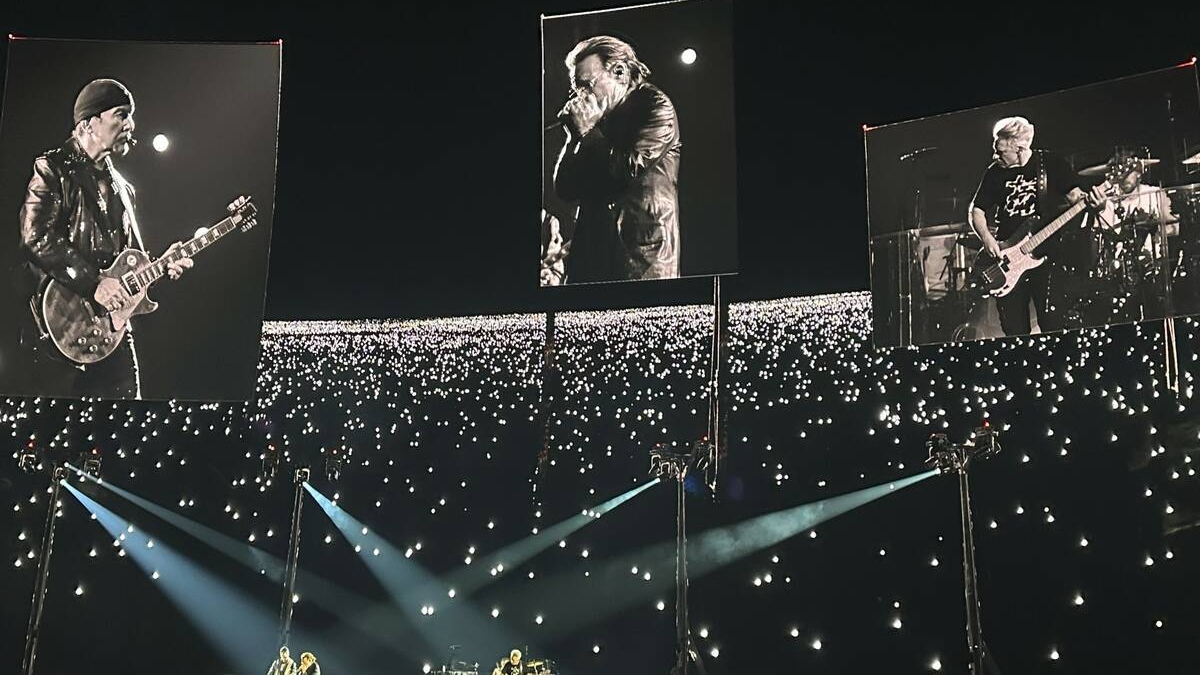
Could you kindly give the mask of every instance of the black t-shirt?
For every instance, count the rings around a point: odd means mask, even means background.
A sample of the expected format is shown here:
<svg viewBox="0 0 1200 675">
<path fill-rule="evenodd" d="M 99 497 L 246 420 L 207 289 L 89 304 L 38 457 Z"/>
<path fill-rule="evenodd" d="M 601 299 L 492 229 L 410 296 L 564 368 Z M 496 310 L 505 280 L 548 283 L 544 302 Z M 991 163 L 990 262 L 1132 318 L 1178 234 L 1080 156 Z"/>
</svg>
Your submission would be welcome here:
<svg viewBox="0 0 1200 675">
<path fill-rule="evenodd" d="M 503 675 L 522 675 L 523 671 L 523 664 L 513 664 L 510 659 L 504 659 L 497 666 L 502 674 Z"/>
<path fill-rule="evenodd" d="M 1080 185 L 1080 181 L 1065 160 L 1057 154 L 1037 149 L 1023 167 L 1004 167 L 994 161 L 983 174 L 972 202 L 973 206 L 982 210 L 997 228 L 997 239 L 1004 240 L 1011 236 L 1021 224 L 1031 217 L 1038 216 L 1040 220 L 1039 228 L 1047 224 L 1068 207 L 1065 196 L 1071 189 Z M 1045 200 L 1039 199 L 1039 184 L 1041 172 L 1044 167 L 1047 187 Z"/>
</svg>

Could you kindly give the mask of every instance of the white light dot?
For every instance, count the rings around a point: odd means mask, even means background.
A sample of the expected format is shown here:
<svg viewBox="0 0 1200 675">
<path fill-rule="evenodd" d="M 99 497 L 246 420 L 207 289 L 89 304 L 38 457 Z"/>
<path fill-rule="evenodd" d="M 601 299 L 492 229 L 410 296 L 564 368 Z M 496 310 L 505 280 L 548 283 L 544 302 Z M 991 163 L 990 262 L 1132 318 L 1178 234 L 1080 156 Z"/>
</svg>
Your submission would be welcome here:
<svg viewBox="0 0 1200 675">
<path fill-rule="evenodd" d="M 814 639 L 810 645 L 813 650 L 821 650 L 823 647 L 823 642 L 819 639 Z"/>
<path fill-rule="evenodd" d="M 696 62 L 697 54 L 695 50 L 691 48 L 687 48 L 681 52 L 680 57 L 681 62 L 688 66 Z"/>
<path fill-rule="evenodd" d="M 153 148 L 160 153 L 166 151 L 168 148 L 170 143 L 168 138 L 164 134 L 159 134 L 154 136 L 152 142 Z"/>
</svg>

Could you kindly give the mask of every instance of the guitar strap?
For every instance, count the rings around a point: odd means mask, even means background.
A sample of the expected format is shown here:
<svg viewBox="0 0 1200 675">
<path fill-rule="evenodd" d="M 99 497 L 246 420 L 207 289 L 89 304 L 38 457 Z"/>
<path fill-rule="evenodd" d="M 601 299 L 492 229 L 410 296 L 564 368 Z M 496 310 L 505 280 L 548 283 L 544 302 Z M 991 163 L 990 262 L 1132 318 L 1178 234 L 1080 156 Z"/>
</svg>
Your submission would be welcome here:
<svg viewBox="0 0 1200 675">
<path fill-rule="evenodd" d="M 1048 177 L 1046 169 L 1042 150 L 1038 150 L 1036 154 L 1037 162 L 1037 177 L 1038 193 L 1037 200 L 1043 205 L 1047 204 L 1047 198 L 1049 194 Z"/>
<path fill-rule="evenodd" d="M 115 187 L 120 197 L 126 217 L 125 222 L 130 231 L 131 237 L 136 246 L 139 250 L 146 251 L 136 219 L 135 212 L 130 197 L 132 187 L 115 168 L 110 158 L 105 157 L 105 162 Z"/>
</svg>

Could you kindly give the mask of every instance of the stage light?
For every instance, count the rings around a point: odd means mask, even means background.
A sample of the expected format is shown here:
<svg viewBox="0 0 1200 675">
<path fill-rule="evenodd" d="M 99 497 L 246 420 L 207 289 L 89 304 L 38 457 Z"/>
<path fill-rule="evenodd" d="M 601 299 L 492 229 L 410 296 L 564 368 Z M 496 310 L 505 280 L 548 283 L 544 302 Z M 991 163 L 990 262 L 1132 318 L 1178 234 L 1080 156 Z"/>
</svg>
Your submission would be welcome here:
<svg viewBox="0 0 1200 675">
<path fill-rule="evenodd" d="M 685 65 L 692 65 L 697 60 L 697 52 L 691 48 L 687 48 L 681 52 L 680 59 Z"/>
<path fill-rule="evenodd" d="M 170 143 L 168 138 L 164 134 L 159 134 L 153 137 L 152 144 L 153 148 L 160 153 L 166 151 L 168 148 Z"/>
<path fill-rule="evenodd" d="M 327 479 L 331 482 L 335 482 L 339 480 L 344 466 L 345 457 L 341 448 L 335 447 L 325 450 L 325 471 Z"/>
<path fill-rule="evenodd" d="M 269 444 L 264 452 L 262 456 L 262 463 L 260 471 L 260 478 L 265 481 L 272 479 L 276 474 L 281 461 L 280 454 L 274 444 Z"/>
<path fill-rule="evenodd" d="M 18 457 L 18 466 L 20 470 L 26 473 L 35 473 L 39 464 L 36 451 L 33 442 L 31 441 L 19 450 Z"/>
<path fill-rule="evenodd" d="M 83 468 L 83 473 L 94 478 L 99 478 L 101 467 L 101 453 L 99 448 L 93 447 L 90 451 L 86 451 L 80 454 L 79 460 Z"/>
</svg>

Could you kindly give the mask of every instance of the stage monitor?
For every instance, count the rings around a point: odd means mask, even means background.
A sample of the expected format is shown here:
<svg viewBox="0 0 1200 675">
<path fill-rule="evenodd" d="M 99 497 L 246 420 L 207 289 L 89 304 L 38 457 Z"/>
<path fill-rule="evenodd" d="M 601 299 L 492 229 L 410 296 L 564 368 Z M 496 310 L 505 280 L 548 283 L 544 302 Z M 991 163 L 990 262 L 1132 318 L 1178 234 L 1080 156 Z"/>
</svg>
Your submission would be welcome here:
<svg viewBox="0 0 1200 675">
<path fill-rule="evenodd" d="M 1037 334 L 1144 321 L 1200 312 L 1200 102 L 1194 60 L 1180 66 L 1063 91 L 865 130 L 873 330 L 876 347 L 946 344 L 986 338 Z"/>
<path fill-rule="evenodd" d="M 542 18 L 542 148 L 543 158 L 539 285 L 550 286 L 664 279 L 737 273 L 736 164 L 731 0 L 686 0 Z"/>
<path fill-rule="evenodd" d="M 0 395 L 123 400 L 248 401 L 256 386 L 273 212 L 280 88 L 281 43 L 238 44 L 81 41 L 9 37 L 0 142 L 0 268 L 6 273 L 0 296 Z"/>
</svg>

